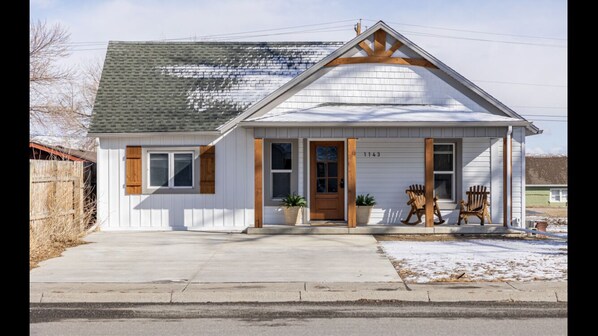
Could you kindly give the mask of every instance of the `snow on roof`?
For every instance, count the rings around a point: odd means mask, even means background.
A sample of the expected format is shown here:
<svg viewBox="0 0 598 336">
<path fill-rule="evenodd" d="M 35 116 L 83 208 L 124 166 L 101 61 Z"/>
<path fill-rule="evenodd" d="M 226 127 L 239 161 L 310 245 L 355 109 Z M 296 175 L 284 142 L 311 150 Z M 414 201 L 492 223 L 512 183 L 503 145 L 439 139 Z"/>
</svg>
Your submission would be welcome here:
<svg viewBox="0 0 598 336">
<path fill-rule="evenodd" d="M 380 105 L 358 104 L 322 104 L 312 108 L 287 111 L 280 113 L 268 113 L 260 117 L 255 117 L 247 121 L 253 122 L 276 123 L 285 122 L 320 123 L 385 122 L 506 122 L 519 122 L 523 120 L 504 116 L 500 116 L 486 112 L 472 111 L 465 109 L 461 106 L 417 105 Z"/>
</svg>

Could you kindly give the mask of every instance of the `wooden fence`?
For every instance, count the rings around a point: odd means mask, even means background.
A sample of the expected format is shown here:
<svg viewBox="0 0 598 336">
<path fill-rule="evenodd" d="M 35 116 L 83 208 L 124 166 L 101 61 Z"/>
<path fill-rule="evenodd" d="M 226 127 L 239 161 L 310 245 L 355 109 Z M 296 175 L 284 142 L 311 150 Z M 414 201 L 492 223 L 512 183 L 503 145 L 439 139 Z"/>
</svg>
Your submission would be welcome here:
<svg viewBox="0 0 598 336">
<path fill-rule="evenodd" d="M 83 218 L 84 204 L 83 162 L 62 161 L 54 160 L 30 160 L 30 225 L 59 220 L 64 223 L 69 223 L 74 224 Z"/>
</svg>

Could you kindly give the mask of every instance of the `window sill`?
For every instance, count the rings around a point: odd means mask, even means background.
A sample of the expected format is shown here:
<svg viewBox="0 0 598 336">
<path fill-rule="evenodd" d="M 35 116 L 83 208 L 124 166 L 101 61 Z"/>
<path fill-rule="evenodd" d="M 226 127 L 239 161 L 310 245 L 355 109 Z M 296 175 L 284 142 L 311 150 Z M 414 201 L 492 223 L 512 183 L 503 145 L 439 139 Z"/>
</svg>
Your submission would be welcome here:
<svg viewBox="0 0 598 336">
<path fill-rule="evenodd" d="M 142 194 L 146 195 L 157 194 L 199 194 L 199 188 L 197 187 L 182 187 L 180 188 L 158 188 L 150 189 L 148 188 L 144 190 Z"/>
</svg>

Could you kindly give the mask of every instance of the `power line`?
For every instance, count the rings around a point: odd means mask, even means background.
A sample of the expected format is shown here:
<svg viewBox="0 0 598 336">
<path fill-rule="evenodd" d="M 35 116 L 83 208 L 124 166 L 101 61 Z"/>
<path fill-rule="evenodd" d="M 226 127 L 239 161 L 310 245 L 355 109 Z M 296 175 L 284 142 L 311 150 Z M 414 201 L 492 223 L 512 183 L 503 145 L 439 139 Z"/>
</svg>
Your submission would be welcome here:
<svg viewBox="0 0 598 336">
<path fill-rule="evenodd" d="M 391 24 L 427 28 L 442 30 L 465 32 L 481 34 L 493 35 L 500 36 L 506 36 L 528 38 L 554 40 L 567 41 L 567 39 L 562 38 L 548 37 L 528 35 L 513 34 L 501 33 L 490 32 L 471 30 L 451 28 L 446 27 L 432 26 L 413 24 L 394 22 L 387 22 Z M 370 21 L 377 22 L 377 20 L 365 19 L 363 20 Z"/>
<path fill-rule="evenodd" d="M 283 27 L 277 28 L 267 29 L 251 31 L 231 33 L 222 34 L 206 35 L 199 37 L 202 38 L 206 38 L 223 36 L 240 35 L 270 31 L 289 30 L 287 29 L 301 28 L 319 26 L 328 25 L 338 23 L 351 22 L 355 22 L 357 19 L 351 19 L 347 20 L 333 21 L 330 22 L 314 24 L 303 25 L 287 27 Z"/>
<path fill-rule="evenodd" d="M 410 33 L 414 35 L 432 37 L 436 37 L 456 39 L 475 41 L 484 42 L 493 42 L 498 43 L 513 44 L 533 46 L 551 47 L 558 48 L 567 48 L 567 46 L 551 44 L 540 43 L 524 42 L 497 40 L 477 38 L 467 37 L 460 37 L 448 35 L 442 35 L 430 33 L 426 33 L 409 31 L 401 31 L 403 32 Z"/>
<path fill-rule="evenodd" d="M 511 105 L 511 107 L 524 108 L 535 108 L 552 109 L 567 109 L 567 107 L 563 107 L 547 106 L 525 106 Z"/>
<path fill-rule="evenodd" d="M 503 84 L 523 85 L 534 86 L 555 87 L 562 87 L 566 88 L 568 86 L 566 85 L 560 85 L 546 84 L 532 83 L 514 82 L 498 81 L 484 80 L 472 79 L 472 81 L 479 82 L 480 82 Z"/>
<path fill-rule="evenodd" d="M 533 117 L 537 116 L 542 117 L 551 117 L 566 118 L 569 116 L 565 115 L 557 115 L 539 114 L 521 114 L 524 116 L 528 116 Z"/>
</svg>

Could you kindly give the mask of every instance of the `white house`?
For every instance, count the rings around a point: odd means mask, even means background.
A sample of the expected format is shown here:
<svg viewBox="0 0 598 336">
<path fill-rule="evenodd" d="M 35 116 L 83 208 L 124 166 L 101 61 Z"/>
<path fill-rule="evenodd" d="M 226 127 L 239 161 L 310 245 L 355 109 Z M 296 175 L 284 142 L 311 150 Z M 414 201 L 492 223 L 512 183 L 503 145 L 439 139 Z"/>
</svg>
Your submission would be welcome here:
<svg viewBox="0 0 598 336">
<path fill-rule="evenodd" d="M 465 231 L 467 226 L 456 227 L 460 199 L 467 199 L 465 191 L 477 184 L 489 189 L 491 225 L 474 227 L 487 230 L 509 224 L 520 227 L 525 221 L 525 136 L 542 133 L 537 127 L 381 21 L 346 43 L 316 42 L 110 42 L 95 105 L 90 134 L 99 138 L 98 159 L 98 216 L 102 230 L 171 230 L 236 228 L 265 228 L 283 221 L 279 198 L 295 192 L 306 197 L 308 204 L 303 221 L 308 224 L 323 220 L 355 228 L 355 195 L 369 193 L 377 198 L 368 226 L 401 229 L 409 208 L 405 191 L 412 184 L 426 185 L 427 220 L 418 226 L 425 232 L 434 232 L 431 199 L 434 192 L 446 223 L 436 226 Z"/>
</svg>

